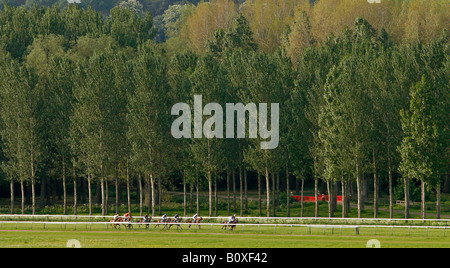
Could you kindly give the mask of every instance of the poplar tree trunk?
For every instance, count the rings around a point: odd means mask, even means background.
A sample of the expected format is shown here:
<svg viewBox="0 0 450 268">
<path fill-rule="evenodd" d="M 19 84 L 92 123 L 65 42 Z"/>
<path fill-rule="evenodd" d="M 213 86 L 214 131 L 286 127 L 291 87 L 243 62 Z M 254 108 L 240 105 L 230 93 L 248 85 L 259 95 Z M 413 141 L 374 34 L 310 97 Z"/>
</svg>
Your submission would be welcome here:
<svg viewBox="0 0 450 268">
<path fill-rule="evenodd" d="M 303 198 L 304 194 L 304 179 L 302 179 L 301 188 L 301 204 L 300 217 L 303 217 L 304 213 L 304 202 Z"/>
<path fill-rule="evenodd" d="M 242 171 L 242 167 L 240 164 L 239 169 L 239 180 L 240 196 L 240 215 L 242 218 L 243 214 L 244 203 L 243 196 L 243 180 Z"/>
<path fill-rule="evenodd" d="M 208 187 L 209 195 L 208 193 L 209 207 L 209 217 L 212 217 L 212 181 L 211 172 L 212 171 L 208 170 Z"/>
<path fill-rule="evenodd" d="M 150 174 L 150 179 L 151 195 L 151 206 L 152 216 L 153 218 L 156 214 L 155 212 L 156 207 L 155 202 L 155 192 L 154 179 L 152 174 Z"/>
<path fill-rule="evenodd" d="M 214 210 L 215 210 L 214 212 L 215 216 L 218 216 L 218 206 L 217 201 L 218 203 L 217 194 L 217 176 L 214 176 Z"/>
<path fill-rule="evenodd" d="M 194 188 L 194 184 L 190 184 L 190 192 L 189 205 L 190 211 L 192 214 L 193 210 L 193 201 L 194 199 L 193 194 Z"/>
<path fill-rule="evenodd" d="M 102 216 L 105 216 L 105 199 L 104 184 L 104 180 L 103 176 L 100 180 L 101 186 L 101 194 L 102 210 Z"/>
<path fill-rule="evenodd" d="M 127 158 L 126 176 L 127 184 L 127 201 L 128 207 L 128 211 L 131 215 L 131 202 L 130 189 L 130 185 L 129 168 L 129 163 Z"/>
<path fill-rule="evenodd" d="M 187 215 L 187 193 L 186 176 L 186 172 L 184 168 L 183 171 L 183 214 L 185 218 Z"/>
<path fill-rule="evenodd" d="M 227 167 L 227 176 L 226 174 L 227 178 L 227 215 L 230 216 L 230 204 L 231 206 L 230 201 L 230 174 L 228 164 Z"/>
<path fill-rule="evenodd" d="M 248 193 L 247 176 L 247 171 L 244 167 L 244 185 L 245 199 L 244 197 L 245 201 L 245 210 L 247 213 L 248 209 Z"/>
<path fill-rule="evenodd" d="M 394 196 L 393 189 L 393 179 L 391 167 L 390 160 L 388 157 L 388 168 L 389 192 L 389 206 L 390 218 L 393 219 L 394 208 L 393 200 Z"/>
<path fill-rule="evenodd" d="M 140 216 L 143 216 L 143 192 L 142 181 L 141 174 L 139 174 L 138 179 L 139 195 L 139 202 L 140 212 Z"/>
<path fill-rule="evenodd" d="M 338 182 L 336 181 L 332 184 L 333 190 L 333 212 L 336 212 L 337 210 L 337 203 L 338 187 Z"/>
<path fill-rule="evenodd" d="M 290 191 L 289 178 L 289 174 L 288 165 L 286 165 L 286 193 L 287 199 L 286 197 L 287 207 L 287 217 L 290 217 Z"/>
<path fill-rule="evenodd" d="M 162 179 L 160 176 L 158 179 L 157 177 L 158 187 L 158 208 L 159 214 L 162 214 Z"/>
<path fill-rule="evenodd" d="M 11 203 L 11 207 L 10 208 L 11 210 L 11 214 L 14 214 L 15 213 L 15 209 L 14 200 L 15 202 L 14 193 L 14 181 L 11 177 L 10 182 L 11 201 L 10 199 Z"/>
<path fill-rule="evenodd" d="M 73 207 L 74 211 L 74 215 L 77 215 L 77 198 L 78 200 L 77 193 L 77 180 L 75 172 L 75 165 L 73 165 L 72 170 L 72 174 L 74 186 L 74 202 Z"/>
<path fill-rule="evenodd" d="M 34 159 L 34 151 L 32 146 L 31 149 L 31 180 L 32 198 L 32 214 L 35 215 L 36 209 L 35 189 L 35 176 Z"/>
<path fill-rule="evenodd" d="M 88 194 L 89 210 L 89 215 L 92 216 L 92 203 L 91 186 L 91 176 L 92 175 L 88 174 Z"/>
<path fill-rule="evenodd" d="M 262 214 L 262 204 L 261 187 L 261 175 L 258 171 L 257 177 L 258 181 L 258 202 L 259 216 L 263 215 Z"/>
<path fill-rule="evenodd" d="M 440 195 L 441 189 L 441 184 L 439 181 L 436 187 L 436 211 L 437 213 L 436 218 L 439 219 L 441 218 L 440 214 L 441 208 L 441 193 Z"/>
<path fill-rule="evenodd" d="M 359 165 L 357 162 L 356 167 L 356 172 L 357 190 L 357 194 L 358 218 L 361 218 L 362 216 L 363 207 L 362 188 L 362 184 L 361 177 L 359 173 Z"/>
<path fill-rule="evenodd" d="M 233 168 L 232 171 L 232 179 L 233 195 L 233 209 L 235 212 L 237 208 L 236 203 L 236 180 L 235 176 L 236 172 L 235 173 L 235 168 Z"/>
<path fill-rule="evenodd" d="M 315 191 L 314 189 L 315 193 L 315 217 L 319 217 L 319 205 L 318 188 L 318 178 L 315 178 Z"/>
<path fill-rule="evenodd" d="M 195 213 L 199 214 L 200 213 L 199 202 L 199 180 L 197 176 L 196 187 L 196 210 L 197 212 Z"/>
<path fill-rule="evenodd" d="M 25 213 L 25 198 L 24 183 L 23 179 L 20 180 L 21 188 L 21 205 L 22 215 L 26 214 Z"/>
<path fill-rule="evenodd" d="M 104 204 L 105 208 L 105 215 L 109 214 L 108 213 L 108 200 L 109 202 L 108 193 L 108 179 L 106 178 L 104 178 L 105 184 L 105 206 Z"/>
<path fill-rule="evenodd" d="M 272 173 L 272 201 L 273 215 L 275 218 L 276 214 L 276 200 L 275 191 L 276 193 L 275 188 L 276 180 L 275 173 Z"/>
<path fill-rule="evenodd" d="M 148 174 L 145 174 L 145 180 L 146 194 L 145 196 L 148 207 L 147 212 L 147 214 L 152 215 L 152 198 L 151 187 L 150 178 Z"/>
<path fill-rule="evenodd" d="M 327 182 L 328 199 L 328 216 L 329 218 L 333 217 L 334 213 L 333 206 L 333 195 L 334 197 L 333 190 L 332 181 L 328 180 L 327 180 L 326 184 Z"/>
<path fill-rule="evenodd" d="M 275 215 L 275 213 L 278 209 L 280 205 L 280 200 L 279 196 L 280 192 L 280 176 L 279 172 L 277 172 L 275 177 L 274 178 L 276 182 L 275 186 L 276 188 L 274 189 L 275 195 L 275 204 L 274 209 L 275 207 L 274 213 L 274 217 Z"/>
<path fill-rule="evenodd" d="M 64 157 L 62 162 L 63 166 L 62 176 L 63 186 L 63 214 L 66 215 L 67 215 L 67 196 L 66 185 L 65 168 L 65 162 Z"/>
<path fill-rule="evenodd" d="M 408 219 L 409 217 L 409 202 L 410 198 L 409 187 L 409 178 L 404 177 L 404 191 L 405 199 L 404 197 L 405 203 L 405 218 Z"/>
<path fill-rule="evenodd" d="M 341 179 L 342 197 L 342 218 L 346 218 L 347 216 L 347 212 L 346 203 L 347 199 L 346 194 L 347 191 L 346 190 L 345 191 L 346 187 L 344 180 L 344 178 L 342 175 Z"/>
<path fill-rule="evenodd" d="M 34 175 L 31 180 L 31 184 L 32 196 L 32 215 L 35 215 L 36 204 L 35 203 L 35 182 Z"/>
<path fill-rule="evenodd" d="M 209 217 L 212 217 L 212 180 L 211 161 L 211 148 L 210 141 L 208 138 L 207 142 L 208 156 L 208 175 L 207 173 L 208 178 L 208 182 L 209 198 Z"/>
<path fill-rule="evenodd" d="M 423 179 L 421 182 L 421 217 L 422 219 L 426 219 L 426 210 L 425 212 L 426 199 L 425 195 L 426 185 Z"/>
<path fill-rule="evenodd" d="M 392 165 L 391 152 L 390 139 L 391 135 L 390 134 L 390 120 L 389 111 L 386 115 L 387 117 L 386 121 L 387 137 L 386 141 L 388 142 L 386 143 L 387 149 L 387 156 L 388 172 L 389 202 L 389 209 L 390 219 L 393 219 L 394 215 L 393 216 L 394 211 L 393 196 L 394 195 L 393 190 L 393 186 Z"/>
<path fill-rule="evenodd" d="M 119 206 L 120 199 L 120 193 L 119 176 L 119 166 L 117 166 L 115 172 L 115 200 L 116 214 L 120 214 L 119 213 L 120 204 Z"/>
<path fill-rule="evenodd" d="M 374 218 L 378 218 L 378 182 L 376 165 L 375 156 L 375 150 L 372 151 L 373 157 L 373 162 L 374 180 L 374 214 Z"/>
<path fill-rule="evenodd" d="M 265 171 L 266 175 L 266 197 L 267 213 L 267 217 L 270 217 L 270 177 L 267 165 L 267 161 L 266 163 Z"/>
</svg>

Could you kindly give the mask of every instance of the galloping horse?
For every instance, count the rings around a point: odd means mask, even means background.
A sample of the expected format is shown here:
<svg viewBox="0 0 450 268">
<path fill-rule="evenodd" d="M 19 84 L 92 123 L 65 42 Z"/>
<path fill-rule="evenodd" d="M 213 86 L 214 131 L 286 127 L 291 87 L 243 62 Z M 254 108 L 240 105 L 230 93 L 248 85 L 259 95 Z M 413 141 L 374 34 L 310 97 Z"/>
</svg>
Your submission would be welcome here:
<svg viewBox="0 0 450 268">
<path fill-rule="evenodd" d="M 173 225 L 177 225 L 177 230 L 178 228 L 182 229 L 180 222 L 181 224 L 182 222 L 182 218 L 180 217 L 177 219 L 176 219 L 172 222 L 171 223 L 169 226 L 169 230 L 172 226 Z"/>
<path fill-rule="evenodd" d="M 132 217 L 129 217 L 128 220 L 124 220 L 122 221 L 127 223 L 124 224 L 124 226 L 129 228 L 129 229 L 133 228 L 133 225 L 131 224 L 132 222 Z"/>
<path fill-rule="evenodd" d="M 227 227 L 231 228 L 229 229 L 233 231 L 236 227 L 235 223 L 236 224 L 238 224 L 238 218 L 235 218 L 234 221 L 232 221 L 229 225 L 228 221 L 224 222 L 224 224 L 222 228 L 223 229 L 227 229 Z"/>
<path fill-rule="evenodd" d="M 196 219 L 194 223 L 194 220 L 192 219 L 190 219 L 185 222 L 188 223 L 189 223 L 188 228 L 190 229 L 192 224 L 198 224 L 202 222 L 203 221 L 202 217 L 200 217 Z M 202 225 L 198 225 L 199 230 L 201 226 Z"/>
<path fill-rule="evenodd" d="M 139 225 L 138 224 L 139 228 L 140 228 L 142 224 L 145 224 L 145 227 L 146 229 L 149 228 L 150 225 L 147 223 L 150 223 L 152 218 L 151 215 L 147 220 L 141 219 L 138 221 Z"/>
<path fill-rule="evenodd" d="M 121 217 L 120 217 L 115 221 L 113 220 L 115 219 L 111 219 L 109 222 L 122 222 L 125 220 Z M 121 224 L 113 224 L 113 227 L 116 228 L 118 227 L 119 229 L 121 226 Z"/>
<path fill-rule="evenodd" d="M 172 222 L 171 218 L 167 218 L 165 222 L 162 221 L 162 219 L 157 220 L 157 224 L 156 222 L 155 227 L 156 228 L 158 227 L 159 229 L 159 225 L 163 224 L 164 226 L 163 230 L 164 229 L 168 228 L 167 227 L 167 224 L 172 223 Z"/>
</svg>

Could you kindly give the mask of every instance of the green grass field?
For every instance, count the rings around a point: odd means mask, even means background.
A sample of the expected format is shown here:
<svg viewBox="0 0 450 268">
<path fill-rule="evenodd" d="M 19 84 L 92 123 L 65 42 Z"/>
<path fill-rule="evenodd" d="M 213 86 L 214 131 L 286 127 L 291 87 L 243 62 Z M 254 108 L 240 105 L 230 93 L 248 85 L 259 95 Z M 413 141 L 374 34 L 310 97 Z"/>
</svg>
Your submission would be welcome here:
<svg viewBox="0 0 450 268">
<path fill-rule="evenodd" d="M 156 248 L 365 248 L 368 241 L 372 239 L 379 240 L 382 248 L 410 248 L 441 247 L 450 248 L 450 229 L 443 229 L 374 227 L 370 226 L 359 228 L 359 235 L 354 228 L 311 228 L 285 225 L 269 226 L 248 225 L 240 226 L 232 232 L 223 230 L 217 225 L 206 225 L 199 229 L 177 231 L 175 227 L 170 230 L 135 228 L 133 230 L 113 229 L 108 225 L 102 224 L 81 223 L 77 225 L 71 224 L 45 224 L 41 222 L 20 222 L 18 223 L 0 223 L 0 248 L 63 248 L 67 246 L 67 241 L 74 239 L 78 240 L 83 248 L 112 248 L 116 247 L 125 248 L 145 247 Z M 177 200 L 166 203 L 161 212 L 170 215 L 183 212 L 183 208 Z M 61 206 L 39 210 L 37 214 L 62 214 Z M 252 201 L 249 205 L 249 210 L 245 212 L 244 216 L 259 216 L 256 203 Z M 305 217 L 314 217 L 314 203 L 305 203 Z M 0 207 L 0 213 L 9 214 L 8 200 L 2 200 Z M 298 217 L 300 209 L 298 202 L 291 205 L 291 216 Z M 328 203 L 320 202 L 320 216 L 327 216 Z M 35 221 L 63 221 L 63 218 L 34 217 Z M 388 218 L 387 206 L 381 206 L 379 218 Z M 404 218 L 402 207 L 397 207 L 393 218 Z M 362 216 L 364 218 L 373 218 L 373 210 L 367 207 Z M 226 206 L 222 202 L 217 215 L 227 216 Z M 199 215 L 208 215 L 208 208 L 203 201 Z M 286 216 L 286 209 L 282 206 L 277 212 L 278 217 Z M 21 221 L 19 217 L 3 217 L 2 221 Z M 80 215 L 87 215 L 86 206 L 80 206 L 79 211 Z M 418 211 L 413 208 L 410 218 L 419 218 Z M 447 208 L 443 207 L 442 218 L 448 217 L 449 213 Z M 352 208 L 348 217 L 356 217 L 356 209 Z M 134 204 L 133 209 L 134 215 L 138 215 L 139 207 Z M 99 206 L 95 206 L 95 216 L 101 213 Z M 430 210 L 426 212 L 431 219 L 435 211 Z M 340 217 L 340 205 L 334 216 Z M 410 222 L 406 224 L 425 225 L 419 222 Z M 287 223 L 280 220 L 269 223 Z M 344 224 L 333 220 L 332 224 Z M 316 222 L 324 225 L 328 222 Z M 126 211 L 124 206 L 120 211 Z M 90 219 L 76 219 L 81 221 Z M 239 211 L 230 211 L 237 214 Z"/>
<path fill-rule="evenodd" d="M 62 248 L 67 247 L 67 242 L 72 239 L 78 240 L 83 248 L 138 248 L 142 247 L 157 248 L 365 248 L 368 241 L 372 239 L 379 240 L 382 248 L 446 248 L 450 247 L 450 230 L 446 235 L 443 229 L 428 229 L 386 228 L 360 227 L 358 236 L 353 228 L 317 228 L 277 226 L 276 230 L 273 226 L 245 226 L 244 231 L 240 225 L 235 231 L 223 231 L 220 226 L 203 226 L 201 230 L 196 229 L 179 231 L 173 228 L 170 230 L 137 228 L 130 230 L 123 228 L 117 230 L 103 225 L 97 225 L 81 224 L 76 227 L 72 225 L 45 225 L 41 223 L 33 223 L 33 227 L 28 223 L 20 223 L 16 226 L 12 223 L 3 223 L 0 229 L 0 248 Z"/>
<path fill-rule="evenodd" d="M 79 240 L 82 248 L 139 248 L 143 247 L 154 248 L 365 248 L 368 241 L 372 239 L 379 240 L 382 248 L 415 248 L 419 247 L 446 248 L 450 247 L 450 238 L 446 237 L 424 236 L 400 236 L 366 235 L 353 236 L 343 235 L 299 235 L 265 234 L 251 234 L 233 233 L 223 234 L 156 232 L 145 233 L 137 232 L 93 231 L 23 231 L 11 230 L 7 231 L 1 230 L 0 235 L 0 248 L 62 248 L 67 247 L 67 242 L 72 239 Z"/>
</svg>

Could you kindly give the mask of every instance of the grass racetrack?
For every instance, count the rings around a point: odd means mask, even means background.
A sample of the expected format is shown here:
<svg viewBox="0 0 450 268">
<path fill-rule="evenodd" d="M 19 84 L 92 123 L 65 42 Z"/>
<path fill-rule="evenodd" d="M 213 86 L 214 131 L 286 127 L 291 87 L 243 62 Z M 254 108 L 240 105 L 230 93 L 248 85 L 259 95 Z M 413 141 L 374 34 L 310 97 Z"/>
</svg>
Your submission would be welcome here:
<svg viewBox="0 0 450 268">
<path fill-rule="evenodd" d="M 62 248 L 67 247 L 67 242 L 74 239 L 78 240 L 82 248 L 139 248 L 143 247 L 154 248 L 365 248 L 369 240 L 376 239 L 380 242 L 381 248 L 435 248 L 450 247 L 450 234 L 446 234 L 442 229 L 419 229 L 415 230 L 399 229 L 394 232 L 389 228 L 385 228 L 374 231 L 373 227 L 361 227 L 357 236 L 354 229 L 337 230 L 314 228 L 308 232 L 305 227 L 278 229 L 276 234 L 269 230 L 248 230 L 244 232 L 240 230 L 230 232 L 216 230 L 216 225 L 212 231 L 208 228 L 200 230 L 184 230 L 180 232 L 175 230 L 141 229 L 127 230 L 123 229 L 117 230 L 113 229 L 103 230 L 94 228 L 86 230 L 74 230 L 70 228 L 64 229 L 54 226 L 40 228 L 36 225 L 32 229 L 20 228 L 16 230 L 12 224 L 4 226 L 0 229 L 0 248 Z"/>
</svg>

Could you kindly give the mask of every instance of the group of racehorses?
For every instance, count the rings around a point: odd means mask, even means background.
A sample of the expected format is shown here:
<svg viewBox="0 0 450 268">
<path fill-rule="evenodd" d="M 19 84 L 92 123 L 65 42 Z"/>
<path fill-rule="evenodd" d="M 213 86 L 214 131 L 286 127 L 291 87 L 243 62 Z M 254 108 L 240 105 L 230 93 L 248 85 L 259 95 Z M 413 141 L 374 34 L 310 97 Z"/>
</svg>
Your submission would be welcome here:
<svg viewBox="0 0 450 268">
<path fill-rule="evenodd" d="M 178 230 L 178 228 L 182 230 L 181 223 L 183 223 L 182 218 L 173 219 L 168 217 L 163 223 L 163 219 L 159 219 L 155 222 L 153 224 L 155 228 L 159 228 L 162 224 L 165 229 L 170 229 L 174 225 L 176 225 Z M 110 222 L 117 222 L 112 226 L 115 228 L 120 228 L 122 224 L 129 229 L 133 228 L 132 219 L 130 216 L 126 221 L 124 217 L 120 217 L 116 219 L 118 220 L 111 219 Z M 238 221 L 237 217 L 230 223 L 227 221 L 223 223 L 222 229 L 227 229 L 234 230 Z M 144 224 L 146 229 L 150 227 L 152 217 L 150 216 L 147 220 L 141 219 L 137 221 L 139 228 Z M 188 227 L 190 230 L 192 225 L 202 223 L 203 219 L 202 217 L 198 217 L 194 222 L 193 218 L 188 219 L 185 223 L 188 224 Z M 198 225 L 198 228 L 201 229 L 201 225 Z"/>
<path fill-rule="evenodd" d="M 161 219 L 159 219 L 155 222 L 153 224 L 155 228 L 159 228 L 160 225 L 164 225 L 164 229 L 169 229 L 174 225 L 181 229 L 182 218 L 173 219 L 169 218 L 168 218 L 164 221 Z M 115 228 L 120 228 L 121 224 L 130 229 L 133 228 L 132 220 L 131 216 L 127 221 L 124 217 L 120 217 L 115 221 L 112 218 L 109 222 L 117 222 L 117 224 L 113 224 L 114 229 Z M 144 218 L 137 221 L 139 227 L 143 226 L 144 224 L 146 229 L 150 227 L 152 218 L 151 215 L 149 218 L 145 219 Z M 188 228 L 190 229 L 192 224 L 198 224 L 202 222 L 203 218 L 202 217 L 198 217 L 195 221 L 191 218 L 185 222 L 188 223 Z M 200 229 L 200 225 L 198 225 L 199 230 Z"/>
</svg>

